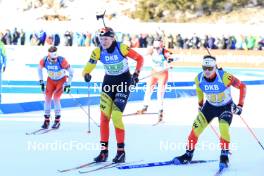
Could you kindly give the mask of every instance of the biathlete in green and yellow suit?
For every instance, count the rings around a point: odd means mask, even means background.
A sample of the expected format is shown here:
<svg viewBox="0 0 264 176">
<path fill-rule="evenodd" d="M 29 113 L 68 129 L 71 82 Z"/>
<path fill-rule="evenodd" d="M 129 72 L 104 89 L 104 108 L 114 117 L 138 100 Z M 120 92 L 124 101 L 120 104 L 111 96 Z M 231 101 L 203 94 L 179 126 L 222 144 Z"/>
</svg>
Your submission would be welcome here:
<svg viewBox="0 0 264 176">
<path fill-rule="evenodd" d="M 96 64 L 99 60 L 104 64 L 105 74 L 102 86 L 102 91 L 100 99 L 100 108 L 101 114 L 100 121 L 101 151 L 99 155 L 93 161 L 100 162 L 105 162 L 108 157 L 109 124 L 110 119 L 112 119 L 115 129 L 117 144 L 117 153 L 112 162 L 118 163 L 125 162 L 125 148 L 124 150 L 125 142 L 125 130 L 124 125 L 122 119 L 122 115 L 129 97 L 130 89 L 130 85 L 135 85 L 138 81 L 138 76 L 143 64 L 143 57 L 135 51 L 131 49 L 126 45 L 115 41 L 113 28 L 107 27 L 100 29 L 99 36 L 100 45 L 92 51 L 90 58 L 85 67 L 83 71 L 83 75 L 86 82 L 89 82 L 91 79 L 91 71 L 95 68 Z M 132 76 L 130 73 L 128 63 L 128 57 L 133 59 L 137 62 L 135 71 Z"/>
<path fill-rule="evenodd" d="M 207 55 L 209 56 L 204 56 L 202 65 L 203 71 L 196 76 L 195 81 L 196 87 L 196 91 L 198 98 L 199 107 L 199 111 L 198 115 L 193 124 L 191 132 L 188 138 L 186 149 L 187 149 L 185 154 L 174 158 L 173 161 L 175 164 L 184 163 L 184 164 L 189 163 L 192 159 L 196 144 L 200 135 L 214 117 L 218 117 L 220 133 L 220 145 L 221 149 L 220 162 L 219 166 L 222 170 L 222 168 L 228 167 L 229 157 L 228 159 L 229 150 L 230 136 L 229 131 L 230 125 L 232 121 L 233 113 L 239 115 L 242 113 L 242 109 L 246 93 L 246 88 L 245 84 L 235 77 L 221 68 L 217 68 L 216 63 L 215 57 Z M 237 105 L 233 102 L 231 94 L 231 86 L 232 86 L 240 90 L 239 101 Z M 206 97 L 205 104 L 204 101 L 204 93 Z"/>
</svg>

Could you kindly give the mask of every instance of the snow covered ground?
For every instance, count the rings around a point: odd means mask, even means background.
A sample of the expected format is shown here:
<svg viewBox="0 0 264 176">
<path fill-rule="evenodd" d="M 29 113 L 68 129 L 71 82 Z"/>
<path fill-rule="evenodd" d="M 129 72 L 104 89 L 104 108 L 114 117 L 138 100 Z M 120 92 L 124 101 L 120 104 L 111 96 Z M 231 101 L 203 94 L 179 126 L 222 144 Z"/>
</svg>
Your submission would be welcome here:
<svg viewBox="0 0 264 176">
<path fill-rule="evenodd" d="M 0 134 L 1 143 L 0 147 L 1 165 L 0 175 L 16 176 L 17 174 L 30 176 L 81 175 L 76 171 L 61 174 L 56 171 L 59 169 L 65 169 L 89 162 L 99 153 L 99 129 L 91 120 L 91 133 L 87 134 L 87 116 L 80 107 L 72 108 L 63 109 L 62 114 L 62 125 L 60 129 L 56 131 L 42 135 L 34 135 L 28 136 L 24 133 L 38 129 L 43 121 L 42 112 L 36 112 L 13 114 L 1 114 L 0 123 L 1 123 Z M 168 99 L 165 100 L 165 123 L 157 126 L 151 126 L 157 119 L 156 115 L 131 116 L 123 117 L 126 128 L 126 146 L 127 162 L 143 160 L 143 162 L 167 161 L 178 155 L 184 153 L 186 140 L 197 112 L 197 101 L 196 97 L 184 97 L 186 98 Z M 245 126 L 238 116 L 234 116 L 231 131 L 231 144 L 230 169 L 223 175 L 240 176 L 246 176 L 250 175 L 263 176 L 262 168 L 264 161 L 264 152 Z M 169 166 L 148 168 L 127 170 L 119 170 L 115 168 L 109 169 L 87 174 L 96 176 L 101 175 L 107 176 L 120 175 L 124 176 L 175 175 L 182 175 L 189 176 L 198 175 L 209 176 L 214 174 L 218 167 L 218 162 L 193 165 L 189 166 Z M 264 132 L 263 107 L 262 102 L 264 98 L 263 89 L 263 85 L 248 86 L 247 96 L 242 116 L 254 131 L 261 142 L 264 143 Z M 199 140 L 199 144 L 193 159 L 219 159 L 218 139 L 209 127 L 207 128 L 201 136 Z M 20 101 L 26 101 L 31 98 L 41 97 L 41 95 L 30 96 L 21 94 L 3 94 L 5 101 L 13 102 L 15 97 L 19 97 Z M 116 152 L 116 145 L 113 125 L 111 124 L 111 128 L 109 162 L 113 158 Z M 142 106 L 142 102 L 129 102 L 124 114 L 134 112 Z M 99 124 L 99 106 L 91 106 L 91 117 Z M 242 80 L 246 80 L 255 79 L 251 76 L 244 76 L 237 73 Z M 149 112 L 155 112 L 155 101 L 153 101 L 150 108 Z M 234 89 L 233 92 L 235 101 L 237 101 L 238 95 L 238 91 Z M 218 124 L 216 118 L 213 122 L 213 127 L 218 130 Z M 191 81 L 193 78 L 191 75 L 184 77 Z M 256 79 L 261 77 L 253 74 Z"/>
<path fill-rule="evenodd" d="M 72 172 L 63 174 L 58 173 L 56 169 L 63 169 L 75 166 L 91 161 L 99 152 L 99 128 L 92 123 L 90 135 L 87 132 L 87 116 L 78 108 L 73 109 L 65 109 L 63 112 L 63 122 L 61 128 L 57 131 L 41 135 L 36 135 L 28 136 L 24 133 L 37 129 L 43 120 L 40 116 L 41 112 L 18 114 L 1 118 L 1 124 L 0 133 L 1 143 L 0 152 L 3 159 L 1 163 L 1 175 L 7 175 L 12 176 L 19 175 L 36 175 L 40 176 L 55 175 L 80 175 L 76 172 Z M 144 162 L 165 161 L 183 153 L 186 139 L 196 112 L 195 102 L 196 98 L 187 98 L 183 99 L 166 101 L 165 118 L 166 123 L 158 126 L 151 126 L 156 120 L 155 115 L 136 116 L 124 117 L 126 128 L 126 143 L 127 161 L 135 161 L 144 160 Z M 263 151 L 244 126 L 239 117 L 234 117 L 233 124 L 231 129 L 232 141 L 232 150 L 230 170 L 225 175 L 251 175 L 262 176 L 262 166 L 264 162 L 264 155 Z M 127 170 L 110 169 L 88 174 L 86 175 L 146 175 L 213 175 L 218 166 L 218 162 L 213 163 L 188 166 L 169 166 L 150 168 Z M 199 142 L 199 146 L 195 154 L 194 159 L 218 159 L 219 155 L 218 142 L 217 138 L 213 133 L 209 127 L 202 135 Z M 258 127 L 253 129 L 262 142 L 264 135 L 262 113 L 257 107 L 247 105 L 243 116 L 251 127 Z M 110 152 L 109 161 L 114 157 L 116 149 L 114 131 L 111 127 L 110 148 Z M 99 118 L 98 107 L 92 107 L 91 116 L 98 122 Z M 129 103 L 126 112 L 136 110 L 140 103 Z M 217 123 L 214 119 L 214 127 L 217 128 Z M 150 108 L 150 112 L 154 112 L 154 108 Z"/>
</svg>

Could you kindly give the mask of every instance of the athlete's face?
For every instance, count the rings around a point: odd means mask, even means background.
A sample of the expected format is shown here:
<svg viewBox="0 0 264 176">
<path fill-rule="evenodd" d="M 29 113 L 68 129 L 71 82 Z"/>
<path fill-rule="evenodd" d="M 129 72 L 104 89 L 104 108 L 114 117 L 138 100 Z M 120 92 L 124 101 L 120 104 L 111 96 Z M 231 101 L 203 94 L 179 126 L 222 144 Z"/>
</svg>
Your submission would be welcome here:
<svg viewBox="0 0 264 176">
<path fill-rule="evenodd" d="M 163 47 L 163 42 L 161 41 L 154 41 L 153 46 L 153 50 L 154 48 L 157 52 L 161 52 L 161 51 Z"/>
<path fill-rule="evenodd" d="M 214 74 L 215 76 L 216 68 L 216 60 L 210 57 L 205 57 L 203 60 L 202 67 L 204 76 L 207 78 L 213 78 Z"/>
<path fill-rule="evenodd" d="M 108 49 L 112 44 L 114 40 L 114 38 L 113 37 L 105 36 L 100 36 L 99 39 L 100 43 L 103 48 L 104 49 Z"/>
<path fill-rule="evenodd" d="M 206 66 L 202 66 L 203 72 L 205 77 L 208 78 L 212 78 L 212 77 L 215 73 L 216 67 L 215 66 L 211 67 Z"/>
<path fill-rule="evenodd" d="M 55 52 L 49 52 L 48 57 L 49 61 L 54 64 L 55 63 L 57 62 L 57 53 Z"/>
</svg>

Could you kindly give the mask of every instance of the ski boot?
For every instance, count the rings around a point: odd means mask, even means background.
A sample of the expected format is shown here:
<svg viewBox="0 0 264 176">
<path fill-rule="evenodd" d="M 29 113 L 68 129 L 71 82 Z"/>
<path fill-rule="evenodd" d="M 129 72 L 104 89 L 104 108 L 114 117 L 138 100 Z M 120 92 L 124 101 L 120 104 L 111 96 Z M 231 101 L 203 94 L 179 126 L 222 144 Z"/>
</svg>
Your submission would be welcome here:
<svg viewBox="0 0 264 176">
<path fill-rule="evenodd" d="M 106 161 L 108 157 L 108 150 L 101 150 L 100 154 L 95 158 L 94 159 L 95 162 L 106 162 Z"/>
<path fill-rule="evenodd" d="M 101 142 L 101 151 L 99 155 L 95 158 L 94 159 L 95 162 L 106 162 L 108 157 L 108 142 Z"/>
<path fill-rule="evenodd" d="M 136 113 L 139 114 L 143 114 L 147 111 L 148 107 L 148 105 L 144 105 L 144 107 L 142 109 L 137 111 Z"/>
<path fill-rule="evenodd" d="M 50 115 L 44 115 L 45 119 L 43 125 L 40 127 L 43 129 L 48 129 L 49 128 L 50 120 Z"/>
<path fill-rule="evenodd" d="M 187 164 L 191 162 L 193 155 L 194 150 L 186 150 L 186 153 L 180 156 L 173 158 L 172 162 L 174 162 L 172 163 L 176 165 L 183 164 Z"/>
<path fill-rule="evenodd" d="M 117 151 L 117 153 L 115 157 L 112 161 L 115 163 L 124 163 L 125 161 L 125 151 L 124 150 L 122 151 Z"/>
<path fill-rule="evenodd" d="M 219 167 L 220 170 L 224 170 L 223 169 L 228 167 L 229 160 L 228 153 L 229 155 L 229 150 L 221 150 L 220 160 Z"/>
<path fill-rule="evenodd" d="M 118 143 L 117 146 L 117 153 L 115 157 L 112 161 L 112 162 L 117 163 L 124 163 L 125 161 L 125 156 L 124 143 Z"/>
<path fill-rule="evenodd" d="M 58 129 L 60 126 L 60 117 L 62 116 L 58 115 L 55 117 L 55 120 L 52 126 L 53 129 Z"/>
</svg>

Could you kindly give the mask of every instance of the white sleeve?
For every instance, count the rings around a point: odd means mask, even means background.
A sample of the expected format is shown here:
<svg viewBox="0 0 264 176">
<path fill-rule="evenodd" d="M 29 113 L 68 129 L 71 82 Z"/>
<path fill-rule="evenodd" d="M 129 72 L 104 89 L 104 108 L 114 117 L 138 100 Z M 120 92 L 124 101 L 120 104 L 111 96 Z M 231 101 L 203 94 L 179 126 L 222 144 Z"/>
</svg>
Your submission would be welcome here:
<svg viewBox="0 0 264 176">
<path fill-rule="evenodd" d="M 72 81 L 74 71 L 70 65 L 67 69 L 68 73 L 68 79 L 67 83 L 70 85 Z"/>
<path fill-rule="evenodd" d="M 43 80 L 43 72 L 41 67 L 39 65 L 38 68 L 38 74 L 39 80 Z"/>
</svg>

